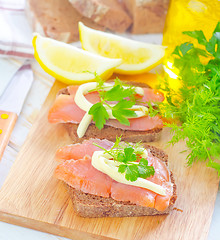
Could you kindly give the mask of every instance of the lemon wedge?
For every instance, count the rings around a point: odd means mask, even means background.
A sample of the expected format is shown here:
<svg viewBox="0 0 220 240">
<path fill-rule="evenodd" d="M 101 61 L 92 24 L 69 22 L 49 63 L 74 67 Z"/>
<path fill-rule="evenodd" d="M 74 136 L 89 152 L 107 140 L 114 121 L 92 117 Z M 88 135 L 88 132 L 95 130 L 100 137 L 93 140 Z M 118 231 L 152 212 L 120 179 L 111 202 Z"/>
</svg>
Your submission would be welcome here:
<svg viewBox="0 0 220 240">
<path fill-rule="evenodd" d="M 156 66 L 161 63 L 165 53 L 165 47 L 160 45 L 150 44 L 145 43 L 132 40 L 109 33 L 104 32 L 96 30 L 86 27 L 83 23 L 79 22 L 79 31 L 81 44 L 83 49 L 88 51 L 92 53 L 95 53 L 104 57 L 113 58 L 118 58 L 122 59 L 122 64 L 115 68 L 115 72 L 121 74 L 137 74 L 149 71 Z"/>
<path fill-rule="evenodd" d="M 94 71 L 104 79 L 109 78 L 112 74 L 115 68 L 121 64 L 122 60 L 120 59 L 112 59 L 103 57 L 83 50 L 68 44 L 54 40 L 49 38 L 43 37 L 38 34 L 34 34 L 33 41 L 34 50 L 34 54 L 36 59 L 44 70 L 51 75 L 57 79 L 67 84 L 79 84 L 90 81 L 94 81 L 95 77 L 93 73 Z"/>
</svg>

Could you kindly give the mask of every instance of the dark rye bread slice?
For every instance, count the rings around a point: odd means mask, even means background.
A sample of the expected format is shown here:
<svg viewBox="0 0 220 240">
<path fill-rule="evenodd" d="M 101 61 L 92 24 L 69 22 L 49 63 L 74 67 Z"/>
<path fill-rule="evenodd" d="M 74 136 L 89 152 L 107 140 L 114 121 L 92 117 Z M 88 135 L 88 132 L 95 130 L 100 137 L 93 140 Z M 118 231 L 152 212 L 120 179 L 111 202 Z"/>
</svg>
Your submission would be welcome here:
<svg viewBox="0 0 220 240">
<path fill-rule="evenodd" d="M 106 198 L 102 197 L 83 192 L 75 189 L 67 185 L 68 191 L 72 200 L 73 205 L 75 212 L 79 215 L 83 217 L 122 217 L 143 216 L 147 216 L 167 214 L 172 210 L 177 197 L 176 192 L 176 187 L 173 176 L 172 172 L 170 172 L 170 177 L 173 184 L 173 195 L 170 200 L 168 208 L 164 211 L 159 211 L 153 208 L 145 207 L 134 204 L 129 202 L 117 201 L 111 198 L 112 197 Z M 168 155 L 163 151 L 153 146 L 148 145 L 144 144 L 145 148 L 147 148 L 151 150 L 152 155 L 157 157 L 163 161 L 168 165 Z"/>
<path fill-rule="evenodd" d="M 82 138 L 78 138 L 77 133 L 77 129 L 79 124 L 68 123 L 64 123 L 65 128 L 67 129 L 68 133 L 72 140 L 76 143 L 80 143 L 87 139 L 93 138 L 106 139 L 111 141 L 115 141 L 116 137 L 120 137 L 121 136 L 122 141 L 133 142 L 140 142 L 138 141 L 147 142 L 151 142 L 159 140 L 161 135 L 162 129 L 163 128 L 157 128 L 145 131 L 136 131 L 124 130 L 119 128 L 115 128 L 111 126 L 105 125 L 103 129 L 99 130 L 95 125 L 94 123 L 91 123 L 88 128 L 85 134 Z M 128 83 L 135 86 L 144 87 L 149 87 L 147 84 L 135 82 L 130 82 Z M 61 90 L 60 90 L 58 94 L 65 94 L 69 95 L 68 89 L 66 88 Z"/>
<path fill-rule="evenodd" d="M 138 141 L 147 142 L 151 142 L 159 140 L 161 135 L 162 128 L 158 128 L 146 131 L 134 131 L 124 130 L 105 125 L 103 129 L 99 130 L 93 123 L 89 126 L 85 134 L 82 138 L 78 138 L 76 131 L 78 127 L 78 124 L 66 123 L 65 126 L 71 138 L 74 142 L 83 142 L 84 140 L 92 138 L 107 139 L 111 141 L 115 141 L 116 137 L 122 136 L 121 137 L 122 141 L 133 142 L 140 142 Z"/>
</svg>

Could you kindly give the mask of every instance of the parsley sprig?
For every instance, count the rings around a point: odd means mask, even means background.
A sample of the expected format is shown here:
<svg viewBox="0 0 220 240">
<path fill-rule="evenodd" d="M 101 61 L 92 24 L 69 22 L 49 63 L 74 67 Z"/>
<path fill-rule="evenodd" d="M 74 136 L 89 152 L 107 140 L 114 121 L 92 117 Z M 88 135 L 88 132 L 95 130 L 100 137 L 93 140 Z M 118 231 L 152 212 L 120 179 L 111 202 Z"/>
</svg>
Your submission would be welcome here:
<svg viewBox="0 0 220 240">
<path fill-rule="evenodd" d="M 93 115 L 93 119 L 98 129 L 102 129 L 104 125 L 109 118 L 109 115 L 106 109 L 107 108 L 111 110 L 112 111 L 112 115 L 122 124 L 126 125 L 130 125 L 130 123 L 128 119 L 130 117 L 136 117 L 136 115 L 135 111 L 128 109 L 131 108 L 136 102 L 136 97 L 135 99 L 136 94 L 135 89 L 133 86 L 127 85 L 123 83 L 117 78 L 115 79 L 113 87 L 109 90 L 108 90 L 104 87 L 104 83 L 101 78 L 96 75 L 95 74 L 98 85 L 97 83 L 97 88 L 92 91 L 98 91 L 100 96 L 100 102 L 94 104 L 90 109 L 88 114 Z M 111 102 L 117 102 L 114 106 L 110 106 Z"/>
<path fill-rule="evenodd" d="M 111 159 L 117 161 L 121 164 L 118 165 L 118 172 L 123 173 L 125 173 L 125 176 L 126 180 L 131 181 L 136 181 L 139 177 L 145 179 L 149 177 L 154 175 L 155 171 L 153 166 L 149 166 L 148 164 L 148 160 L 147 159 L 142 157 L 144 150 L 140 143 L 136 143 L 135 145 L 129 144 L 131 143 L 121 142 L 121 137 L 117 137 L 116 141 L 110 150 L 106 150 L 106 149 L 94 143 L 95 146 L 97 146 L 103 150 L 113 158 Z"/>
<path fill-rule="evenodd" d="M 174 122 L 166 125 L 172 129 L 173 135 L 171 142 L 173 144 L 182 139 L 186 141 L 187 146 L 191 151 L 187 158 L 189 165 L 198 160 L 205 161 L 208 159 L 208 166 L 217 170 L 220 175 L 220 165 L 219 161 L 220 153 L 220 21 L 214 30 L 213 35 L 209 40 L 206 39 L 202 31 L 188 31 L 182 33 L 194 38 L 195 38 L 202 47 L 196 47 L 191 43 L 188 42 L 176 47 L 173 53 L 174 61 L 174 65 L 179 71 L 178 76 L 181 86 L 178 91 L 174 91 L 170 85 L 166 76 L 160 88 L 165 92 L 167 102 L 159 103 L 159 109 L 164 115 L 167 118 L 179 119 L 182 123 L 182 125 L 178 125 Z M 149 111 L 153 112 L 152 107 Z"/>
</svg>

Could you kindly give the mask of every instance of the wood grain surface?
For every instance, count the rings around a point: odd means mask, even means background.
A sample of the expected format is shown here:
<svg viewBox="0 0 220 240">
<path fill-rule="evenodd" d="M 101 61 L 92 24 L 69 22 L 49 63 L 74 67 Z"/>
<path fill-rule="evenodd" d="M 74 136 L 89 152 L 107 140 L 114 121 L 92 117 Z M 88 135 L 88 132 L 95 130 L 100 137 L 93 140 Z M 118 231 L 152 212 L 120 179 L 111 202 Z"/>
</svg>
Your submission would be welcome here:
<svg viewBox="0 0 220 240">
<path fill-rule="evenodd" d="M 166 148 L 166 143 L 170 138 L 169 129 L 164 130 L 162 138 L 159 142 L 152 144 L 165 150 L 169 156 L 169 165 L 174 174 L 176 181 L 178 198 L 175 206 L 177 209 L 172 211 L 170 215 L 166 216 L 139 217 L 125 218 L 111 218 L 89 219 L 79 217 L 75 215 L 71 202 L 65 188 L 64 184 L 53 177 L 54 168 L 57 164 L 54 158 L 56 148 L 72 143 L 62 125 L 52 125 L 47 122 L 47 112 L 59 89 L 65 86 L 60 83 L 55 82 L 48 97 L 21 150 L 3 186 L 0 191 L 0 220 L 11 223 L 79 240 L 82 239 L 147 239 L 151 240 L 160 239 L 180 240 L 199 239 L 206 239 L 208 234 L 210 224 L 217 192 L 218 188 L 218 178 L 216 173 L 212 169 L 208 169 L 203 162 L 195 164 L 190 168 L 186 167 L 185 160 L 187 153 L 179 153 L 186 148 L 184 142 Z"/>
</svg>

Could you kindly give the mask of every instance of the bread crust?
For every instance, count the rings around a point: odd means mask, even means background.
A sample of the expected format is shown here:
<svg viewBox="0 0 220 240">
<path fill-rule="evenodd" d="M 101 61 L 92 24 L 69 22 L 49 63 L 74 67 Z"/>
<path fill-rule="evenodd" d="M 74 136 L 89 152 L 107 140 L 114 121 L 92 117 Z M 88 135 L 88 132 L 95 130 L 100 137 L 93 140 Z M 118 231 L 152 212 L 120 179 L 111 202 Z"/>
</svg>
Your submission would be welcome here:
<svg viewBox="0 0 220 240">
<path fill-rule="evenodd" d="M 66 185 L 72 201 L 74 209 L 77 214 L 82 217 L 121 217 L 144 216 L 148 216 L 168 214 L 172 209 L 177 197 L 176 190 L 176 185 L 173 176 L 172 172 L 170 172 L 170 179 L 173 184 L 173 196 L 171 197 L 169 205 L 167 209 L 163 211 L 159 211 L 154 208 L 152 208 L 141 206 L 128 202 L 130 201 L 123 202 L 125 201 L 117 201 L 111 198 L 112 197 L 106 198 L 102 197 L 83 192 L 75 189 L 68 185 Z M 168 165 L 168 155 L 164 151 L 153 146 L 147 145 L 145 143 L 144 147 L 150 149 L 153 156 L 157 157 Z"/>
<path fill-rule="evenodd" d="M 122 0 L 123 3 L 125 7 L 129 13 L 132 17 L 133 21 L 131 32 L 135 34 L 155 33 L 159 33 L 163 32 L 164 25 L 167 12 L 169 4 L 169 0 Z"/>
<path fill-rule="evenodd" d="M 70 2 L 76 10 L 84 16 L 103 26 L 110 29 L 110 30 L 118 32 L 125 32 L 127 28 L 131 25 L 132 21 L 130 17 L 127 13 L 123 7 L 118 1 L 119 0 L 69 0 Z"/>
<path fill-rule="evenodd" d="M 64 123 L 64 125 L 69 135 L 74 142 L 79 143 L 80 143 L 87 139 L 93 138 L 106 139 L 110 141 L 115 141 L 116 137 L 120 137 L 121 136 L 122 141 L 133 142 L 140 142 L 138 141 L 147 142 L 151 142 L 159 140 L 161 135 L 162 129 L 163 128 L 158 128 L 146 131 L 132 131 L 120 129 L 105 125 L 101 130 L 97 129 L 97 127 L 92 122 L 89 126 L 85 134 L 82 138 L 78 138 L 76 131 L 77 131 L 78 125 L 79 124 L 68 123 Z"/>
<path fill-rule="evenodd" d="M 138 142 L 140 141 L 145 142 L 149 142 L 158 141 L 159 140 L 161 136 L 162 128 L 157 128 L 145 131 L 137 131 L 125 130 L 106 125 L 100 130 L 92 123 L 89 126 L 85 134 L 82 138 L 78 138 L 77 133 L 77 129 L 79 124 L 69 123 L 65 123 L 63 124 L 72 140 L 76 143 L 80 143 L 88 139 L 93 138 L 106 139 L 111 141 L 115 141 L 116 137 L 120 137 L 121 136 L 122 141 L 133 142 Z M 129 82 L 130 86 L 131 85 L 142 87 L 148 87 L 149 89 L 149 85 L 143 83 L 133 82 Z M 58 92 L 58 96 L 60 94 L 64 94 L 69 95 L 68 88 L 64 88 L 66 89 L 62 89 Z"/>
<path fill-rule="evenodd" d="M 52 0 L 48 1 L 42 0 L 43 1 L 35 0 L 27 0 L 26 3 L 25 13 L 34 32 L 37 32 L 44 36 L 52 38 L 61 41 L 69 43 L 79 40 L 79 36 L 78 23 L 79 21 L 83 22 L 86 26 L 99 30 L 105 30 L 105 27 L 95 23 L 90 19 L 81 15 L 76 9 L 72 7 L 71 3 L 67 0 Z"/>
</svg>

